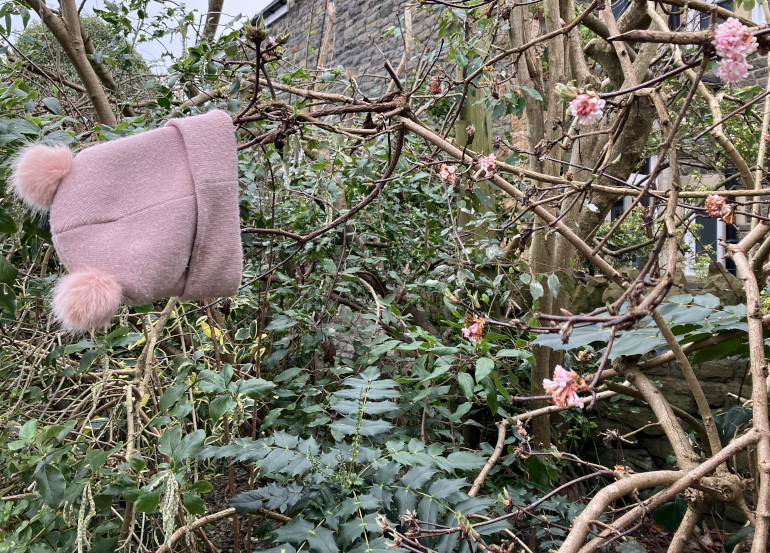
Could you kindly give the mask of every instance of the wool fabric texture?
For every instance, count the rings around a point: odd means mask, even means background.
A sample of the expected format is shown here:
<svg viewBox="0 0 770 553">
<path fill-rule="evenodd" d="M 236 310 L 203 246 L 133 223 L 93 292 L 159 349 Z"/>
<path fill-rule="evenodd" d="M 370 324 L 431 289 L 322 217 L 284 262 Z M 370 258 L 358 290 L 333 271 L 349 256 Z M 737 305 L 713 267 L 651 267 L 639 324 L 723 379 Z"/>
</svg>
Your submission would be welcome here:
<svg viewBox="0 0 770 553">
<path fill-rule="evenodd" d="M 90 147 L 73 158 L 68 149 L 35 145 L 24 150 L 15 163 L 11 183 L 18 195 L 36 210 L 50 209 L 50 226 L 55 249 L 70 274 L 61 279 L 54 292 L 54 313 L 67 330 L 84 330 L 108 324 L 121 301 L 131 305 L 142 304 L 175 295 L 186 301 L 235 295 L 241 280 L 242 266 L 238 199 L 237 152 L 232 120 L 224 111 L 212 111 L 203 115 L 170 121 L 162 128 Z"/>
</svg>

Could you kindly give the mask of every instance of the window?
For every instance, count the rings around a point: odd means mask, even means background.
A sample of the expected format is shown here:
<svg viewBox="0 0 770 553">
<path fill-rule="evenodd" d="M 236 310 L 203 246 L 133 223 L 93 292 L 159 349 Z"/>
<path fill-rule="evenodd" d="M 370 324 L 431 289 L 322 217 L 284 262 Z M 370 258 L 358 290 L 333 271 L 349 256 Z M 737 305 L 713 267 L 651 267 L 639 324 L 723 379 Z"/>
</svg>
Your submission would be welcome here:
<svg viewBox="0 0 770 553">
<path fill-rule="evenodd" d="M 289 0 L 275 0 L 260 12 L 263 16 L 266 25 L 270 25 L 288 13 L 289 7 Z M 256 15 L 252 23 L 256 23 Z"/>
<path fill-rule="evenodd" d="M 734 0 L 722 0 L 715 3 L 718 5 L 718 6 L 732 11 L 734 8 Z M 702 14 L 700 21 L 700 30 L 705 30 L 709 27 L 710 23 L 710 15 Z M 718 18 L 718 23 L 721 23 L 725 21 L 722 17 Z"/>
</svg>

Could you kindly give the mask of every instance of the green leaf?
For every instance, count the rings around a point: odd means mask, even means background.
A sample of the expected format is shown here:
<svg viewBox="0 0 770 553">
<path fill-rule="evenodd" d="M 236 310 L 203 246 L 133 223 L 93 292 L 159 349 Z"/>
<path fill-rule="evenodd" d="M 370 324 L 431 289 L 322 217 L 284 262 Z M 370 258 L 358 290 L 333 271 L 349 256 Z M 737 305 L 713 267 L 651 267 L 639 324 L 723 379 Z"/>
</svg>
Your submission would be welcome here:
<svg viewBox="0 0 770 553">
<path fill-rule="evenodd" d="M 514 357 L 522 359 L 528 360 L 532 359 L 532 354 L 526 350 L 514 349 L 502 349 L 497 352 L 495 356 L 499 358 Z"/>
<path fill-rule="evenodd" d="M 193 493 L 183 493 L 183 500 L 185 507 L 190 513 L 194 515 L 201 516 L 206 513 L 206 505 L 202 498 L 197 495 Z"/>
<path fill-rule="evenodd" d="M 530 284 L 530 292 L 532 296 L 532 301 L 536 301 L 544 296 L 544 291 L 543 287 L 540 283 L 536 281 L 532 281 Z"/>
<path fill-rule="evenodd" d="M 538 101 L 542 101 L 543 99 L 539 92 L 536 90 L 532 88 L 525 86 L 521 86 L 521 89 L 525 91 L 529 96 Z"/>
<path fill-rule="evenodd" d="M 79 342 L 65 346 L 64 351 L 65 354 L 76 353 L 93 347 L 96 345 L 92 342 L 87 340 L 81 340 Z"/>
<path fill-rule="evenodd" d="M 60 102 L 57 98 L 53 97 L 45 97 L 42 101 L 45 106 L 53 113 L 56 115 L 59 115 L 61 110 L 61 106 Z"/>
<path fill-rule="evenodd" d="M 198 375 L 198 379 L 197 386 L 199 390 L 205 393 L 220 393 L 226 391 L 226 384 L 222 375 L 214 371 L 208 370 L 203 370 Z"/>
<path fill-rule="evenodd" d="M 110 537 L 101 537 L 95 539 L 90 550 L 90 553 L 113 553 L 118 550 L 118 545 L 119 537 L 118 535 Z"/>
<path fill-rule="evenodd" d="M 238 512 L 245 513 L 255 513 L 262 509 L 264 503 L 262 499 L 262 494 L 257 490 L 241 493 L 227 500 L 229 507 L 235 508 Z"/>
<path fill-rule="evenodd" d="M 346 435 L 353 435 L 357 433 L 363 436 L 371 436 L 388 432 L 393 428 L 393 424 L 387 421 L 381 420 L 368 420 L 364 419 L 359 422 L 357 418 L 349 417 L 345 417 L 335 421 L 331 425 L 331 429 L 342 433 Z"/>
<path fill-rule="evenodd" d="M 13 234 L 17 232 L 18 228 L 15 221 L 8 212 L 5 208 L 0 208 L 0 233 L 4 233 Z"/>
<path fill-rule="evenodd" d="M 447 459 L 451 465 L 455 470 L 476 470 L 481 468 L 486 463 L 486 459 L 481 455 L 466 451 L 457 451 L 447 456 Z"/>
<path fill-rule="evenodd" d="M 463 372 L 457 373 L 457 380 L 460 387 L 465 397 L 469 400 L 473 397 L 474 383 L 473 378 L 468 374 Z"/>
<path fill-rule="evenodd" d="M 163 453 L 170 457 L 172 456 L 174 451 L 179 445 L 181 441 L 182 430 L 181 426 L 177 425 L 167 429 L 160 438 L 159 443 L 159 450 Z"/>
<path fill-rule="evenodd" d="M 242 380 L 237 383 L 234 391 L 251 398 L 261 398 L 266 396 L 274 389 L 275 385 L 274 383 L 267 381 L 261 378 L 256 379 Z"/>
<path fill-rule="evenodd" d="M 662 526 L 666 532 L 675 532 L 683 519 L 684 515 L 684 508 L 676 501 L 672 501 L 663 504 L 654 511 L 653 516 L 655 522 Z"/>
<path fill-rule="evenodd" d="M 15 294 L 12 289 L 8 288 L 3 290 L 4 287 L 0 285 L 0 309 L 12 315 L 15 313 L 17 303 Z"/>
<path fill-rule="evenodd" d="M 489 375 L 494 369 L 495 365 L 493 360 L 487 357 L 484 357 L 477 360 L 476 365 L 475 379 L 477 383 L 480 383 L 482 379 Z"/>
<path fill-rule="evenodd" d="M 94 348 L 93 350 L 89 350 L 84 353 L 80 361 L 78 373 L 84 373 L 88 371 L 91 367 L 93 363 L 98 357 L 100 352 Z"/>
<path fill-rule="evenodd" d="M 553 274 L 548 276 L 547 283 L 550 290 L 553 296 L 557 296 L 561 288 L 561 284 L 557 275 Z"/>
<path fill-rule="evenodd" d="M 152 514 L 157 508 L 160 500 L 162 485 L 157 485 L 154 489 L 150 489 L 148 485 L 141 488 L 135 504 L 137 512 Z"/>
<path fill-rule="evenodd" d="M 338 553 L 339 550 L 336 544 L 334 534 L 326 528 L 318 527 L 311 531 L 309 536 L 307 538 L 308 543 L 312 551 L 320 553 Z"/>
<path fill-rule="evenodd" d="M 146 462 L 141 456 L 137 455 L 132 455 L 129 461 L 131 467 L 134 471 L 138 473 L 146 469 Z"/>
<path fill-rule="evenodd" d="M 19 440 L 29 441 L 33 440 L 37 432 L 37 427 L 38 421 L 35 419 L 30 419 L 22 425 L 19 431 Z"/>
<path fill-rule="evenodd" d="M 190 490 L 198 493 L 203 494 L 208 493 L 213 490 L 213 485 L 209 481 L 205 480 L 200 480 L 190 486 Z"/>
<path fill-rule="evenodd" d="M 727 553 L 732 553 L 736 546 L 739 544 L 747 537 L 751 534 L 754 533 L 755 529 L 753 525 L 749 525 L 740 529 L 732 534 L 724 543 L 724 548 Z"/>
<path fill-rule="evenodd" d="M 53 508 L 58 508 L 61 502 L 66 486 L 64 477 L 58 468 L 43 461 L 38 467 L 35 473 L 35 478 L 37 490 L 45 504 Z"/>
<path fill-rule="evenodd" d="M 166 389 L 166 390 L 161 397 L 158 404 L 160 412 L 165 412 L 175 404 L 186 393 L 188 386 L 185 384 L 175 384 Z"/>
<path fill-rule="evenodd" d="M 18 272 L 17 268 L 8 261 L 6 260 L 4 256 L 0 255 L 0 283 L 6 284 L 10 286 L 13 285 L 17 276 Z"/>
<path fill-rule="evenodd" d="M 178 447 L 174 449 L 173 458 L 176 463 L 180 463 L 182 461 L 195 458 L 201 450 L 203 446 L 203 442 L 205 438 L 205 431 L 200 429 L 186 435 L 181 441 Z"/>
<path fill-rule="evenodd" d="M 455 354 L 459 352 L 459 348 L 454 347 L 442 346 L 437 346 L 429 349 L 428 351 L 436 355 L 441 357 Z"/>
<path fill-rule="evenodd" d="M 226 395 L 221 395 L 217 397 L 210 403 L 209 408 L 210 417 L 214 420 L 217 421 L 221 419 L 223 415 L 236 406 L 236 401 L 228 394 Z"/>
<path fill-rule="evenodd" d="M 464 53 L 459 49 L 456 49 L 454 53 L 455 55 L 455 59 L 459 67 L 464 67 L 468 65 L 468 59 Z"/>
</svg>

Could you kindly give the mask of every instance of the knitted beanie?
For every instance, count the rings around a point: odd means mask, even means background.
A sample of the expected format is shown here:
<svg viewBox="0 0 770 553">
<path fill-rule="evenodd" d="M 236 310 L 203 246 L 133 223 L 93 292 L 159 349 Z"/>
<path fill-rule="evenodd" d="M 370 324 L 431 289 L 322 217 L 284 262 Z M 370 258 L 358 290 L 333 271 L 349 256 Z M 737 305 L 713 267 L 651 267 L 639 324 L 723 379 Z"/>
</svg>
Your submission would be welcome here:
<svg viewBox="0 0 770 553">
<path fill-rule="evenodd" d="M 238 199 L 237 152 L 232 120 L 224 111 L 214 111 L 195 117 L 172 120 L 162 128 L 89 147 L 74 157 L 67 146 L 32 145 L 24 149 L 13 165 L 11 184 L 18 196 L 35 210 L 50 211 L 50 224 L 54 247 L 69 274 L 59 279 L 53 295 L 53 312 L 66 330 L 84 330 L 107 326 L 123 301 L 130 305 L 143 304 L 173 295 L 188 300 L 234 296 L 241 281 L 242 261 Z"/>
</svg>

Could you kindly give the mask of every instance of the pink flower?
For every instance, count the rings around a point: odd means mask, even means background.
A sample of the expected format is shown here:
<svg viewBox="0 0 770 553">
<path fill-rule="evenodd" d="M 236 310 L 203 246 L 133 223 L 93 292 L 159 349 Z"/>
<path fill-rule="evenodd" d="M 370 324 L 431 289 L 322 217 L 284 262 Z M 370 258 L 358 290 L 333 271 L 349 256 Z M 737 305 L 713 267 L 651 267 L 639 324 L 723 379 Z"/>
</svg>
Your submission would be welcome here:
<svg viewBox="0 0 770 553">
<path fill-rule="evenodd" d="M 440 76 L 437 75 L 430 78 L 429 89 L 432 94 L 437 95 L 442 93 L 442 89 L 441 80 Z"/>
<path fill-rule="evenodd" d="M 528 434 L 527 430 L 525 429 L 524 424 L 521 420 L 517 419 L 516 422 L 516 429 L 519 434 L 523 437 L 526 437 Z"/>
<path fill-rule="evenodd" d="M 717 55 L 723 58 L 744 58 L 757 50 L 757 39 L 748 32 L 748 28 L 736 19 L 731 17 L 717 27 L 714 39 L 712 43 L 716 49 Z"/>
<path fill-rule="evenodd" d="M 485 173 L 485 177 L 488 178 L 496 173 L 497 169 L 496 162 L 496 158 L 494 154 L 490 154 L 489 156 L 480 158 L 478 162 L 482 169 Z"/>
<path fill-rule="evenodd" d="M 578 124 L 585 125 L 591 125 L 600 119 L 603 115 L 602 110 L 607 102 L 595 95 L 595 93 L 589 94 L 581 93 L 570 102 L 570 110 L 573 116 L 578 117 Z"/>
<path fill-rule="evenodd" d="M 276 46 L 277 42 L 275 37 L 274 36 L 270 36 L 269 38 L 268 36 L 268 43 L 272 46 Z"/>
<path fill-rule="evenodd" d="M 734 18 L 730 18 L 718 26 L 712 43 L 715 47 L 718 56 L 723 58 L 718 71 L 718 76 L 727 83 L 735 83 L 739 82 L 747 77 L 750 66 L 745 57 L 757 51 L 757 39 L 749 32 L 747 27 Z"/>
<path fill-rule="evenodd" d="M 452 185 L 455 183 L 456 173 L 456 166 L 449 166 L 443 163 L 439 174 L 442 182 L 448 185 Z"/>
<path fill-rule="evenodd" d="M 725 83 L 737 83 L 747 78 L 749 73 L 751 66 L 744 58 L 725 58 L 720 62 L 717 74 Z"/>
<path fill-rule="evenodd" d="M 483 328 L 485 323 L 483 319 L 471 318 L 468 322 L 473 323 L 462 329 L 462 333 L 464 337 L 470 340 L 473 344 L 477 345 L 482 341 L 483 337 Z"/>
<path fill-rule="evenodd" d="M 706 210 L 709 216 L 718 218 L 722 216 L 722 212 L 725 205 L 725 198 L 717 195 L 710 195 L 706 200 L 705 204 Z"/>
<path fill-rule="evenodd" d="M 770 134 L 765 134 L 762 136 L 762 140 L 765 141 L 770 141 Z"/>
<path fill-rule="evenodd" d="M 547 393 L 551 395 L 555 404 L 561 407 L 566 407 L 575 405 L 581 408 L 584 406 L 584 400 L 577 395 L 577 390 L 581 390 L 586 388 L 585 384 L 578 374 L 573 371 L 568 371 L 558 364 L 555 368 L 553 380 L 543 379 L 543 385 Z"/>
</svg>

